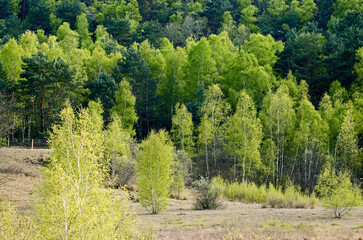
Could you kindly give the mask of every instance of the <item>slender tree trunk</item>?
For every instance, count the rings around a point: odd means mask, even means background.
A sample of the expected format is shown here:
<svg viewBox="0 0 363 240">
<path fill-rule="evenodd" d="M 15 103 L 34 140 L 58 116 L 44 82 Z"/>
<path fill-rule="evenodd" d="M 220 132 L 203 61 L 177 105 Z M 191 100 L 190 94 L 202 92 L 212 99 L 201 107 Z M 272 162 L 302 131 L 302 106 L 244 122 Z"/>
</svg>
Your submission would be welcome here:
<svg viewBox="0 0 363 240">
<path fill-rule="evenodd" d="M 206 162 L 207 174 L 208 179 L 210 175 L 209 170 L 208 155 L 208 140 L 206 136 L 205 143 L 205 158 Z"/>
<path fill-rule="evenodd" d="M 29 117 L 28 124 L 28 143 L 30 146 L 31 140 L 31 117 Z"/>
</svg>

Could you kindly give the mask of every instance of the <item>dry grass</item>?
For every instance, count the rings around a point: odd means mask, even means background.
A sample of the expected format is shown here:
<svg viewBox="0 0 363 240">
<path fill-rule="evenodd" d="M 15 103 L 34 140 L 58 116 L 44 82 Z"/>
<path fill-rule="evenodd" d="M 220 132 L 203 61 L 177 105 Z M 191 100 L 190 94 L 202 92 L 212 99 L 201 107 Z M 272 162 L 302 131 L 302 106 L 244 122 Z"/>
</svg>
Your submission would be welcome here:
<svg viewBox="0 0 363 240">
<path fill-rule="evenodd" d="M 134 202 L 130 204 L 135 210 L 141 223 L 140 228 L 145 231 L 154 230 L 154 235 L 162 239 L 222 239 L 226 237 L 228 239 L 332 239 L 363 239 L 363 229 L 359 223 L 362 223 L 363 215 L 362 209 L 355 209 L 348 215 L 344 218 L 338 220 L 331 217 L 331 213 L 329 209 L 318 207 L 311 209 L 286 209 L 262 208 L 262 204 L 247 204 L 239 202 L 224 201 L 225 209 L 221 210 L 193 210 L 193 194 L 188 191 L 187 200 L 179 200 L 171 199 L 167 211 L 156 215 L 151 215 L 137 203 Z"/>
<path fill-rule="evenodd" d="M 187 190 L 185 194 L 187 200 L 170 199 L 170 204 L 166 212 L 155 215 L 151 215 L 138 203 L 131 201 L 129 203 L 136 213 L 140 223 L 140 228 L 145 233 L 146 239 L 249 239 L 326 239 L 332 240 L 349 239 L 363 239 L 363 209 L 355 209 L 341 219 L 332 219 L 330 210 L 319 207 L 312 209 L 286 209 L 262 208 L 262 204 L 247 204 L 239 202 L 224 201 L 225 208 L 220 210 L 202 210 L 198 211 L 193 209 L 194 195 L 193 190 Z M 33 192 L 40 180 L 40 168 L 49 156 L 49 150 L 40 150 L 12 149 L 0 148 L 0 199 L 5 198 L 17 204 L 19 211 L 30 213 L 34 198 Z M 136 196 L 136 192 L 131 193 Z"/>
<path fill-rule="evenodd" d="M 39 149 L 33 150 L 13 148 L 0 148 L 0 199 L 5 199 L 15 203 L 21 212 L 26 212 L 31 210 L 31 206 L 34 200 L 33 192 L 38 183 L 39 184 L 41 175 L 40 168 L 46 161 L 49 156 L 49 149 Z"/>
</svg>

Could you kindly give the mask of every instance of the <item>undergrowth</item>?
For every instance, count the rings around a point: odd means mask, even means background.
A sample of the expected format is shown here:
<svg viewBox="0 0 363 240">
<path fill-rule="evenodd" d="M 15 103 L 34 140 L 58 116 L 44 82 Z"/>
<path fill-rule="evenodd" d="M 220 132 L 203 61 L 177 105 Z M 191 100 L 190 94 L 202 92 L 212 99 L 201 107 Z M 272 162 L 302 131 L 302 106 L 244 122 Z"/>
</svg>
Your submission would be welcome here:
<svg viewBox="0 0 363 240">
<path fill-rule="evenodd" d="M 230 200 L 243 202 L 248 203 L 259 203 L 263 204 L 263 207 L 280 208 L 313 208 L 319 204 L 319 200 L 314 193 L 309 196 L 301 192 L 300 188 L 296 187 L 291 183 L 289 183 L 284 191 L 283 191 L 281 187 L 275 188 L 271 183 L 267 189 L 265 185 L 258 186 L 252 182 L 237 183 L 239 182 L 227 183 L 221 177 L 217 177 L 212 180 L 213 183 L 219 185 L 219 189 L 223 189 L 224 197 Z"/>
</svg>

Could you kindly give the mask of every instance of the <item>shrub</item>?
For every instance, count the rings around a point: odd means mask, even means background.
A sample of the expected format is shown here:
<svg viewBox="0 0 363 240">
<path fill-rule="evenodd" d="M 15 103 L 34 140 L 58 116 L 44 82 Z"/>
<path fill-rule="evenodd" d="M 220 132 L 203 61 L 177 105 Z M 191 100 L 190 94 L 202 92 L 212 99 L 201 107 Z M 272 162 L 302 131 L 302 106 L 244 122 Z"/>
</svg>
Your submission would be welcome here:
<svg viewBox="0 0 363 240">
<path fill-rule="evenodd" d="M 216 183 L 210 182 L 208 179 L 202 178 L 201 179 L 194 182 L 193 183 L 194 188 L 198 191 L 194 205 L 194 208 L 198 210 L 211 209 L 217 209 L 221 207 L 222 205 L 221 196 L 223 195 L 223 191 L 221 191 L 221 186 Z"/>
<path fill-rule="evenodd" d="M 266 190 L 265 186 L 261 186 L 259 187 L 254 183 L 237 183 L 236 182 L 229 184 L 225 189 L 225 196 L 231 200 L 235 200 L 236 199 L 240 201 L 254 203 L 254 202 L 259 203 L 263 203 L 266 199 Z"/>
<path fill-rule="evenodd" d="M 226 189 L 225 190 L 225 195 L 228 199 L 233 200 L 242 200 L 243 198 L 243 188 L 242 188 L 240 183 L 236 182 L 234 182 L 232 183 L 227 185 Z"/>
<path fill-rule="evenodd" d="M 254 183 L 246 183 L 242 184 L 244 191 L 244 198 L 246 202 L 252 202 L 261 203 L 265 201 L 266 199 L 266 190 L 265 186 L 261 186 L 259 187 Z"/>
<path fill-rule="evenodd" d="M 284 196 L 281 190 L 281 188 L 276 189 L 272 184 L 270 184 L 266 195 L 266 201 L 264 204 L 265 207 L 269 206 L 273 208 L 282 208 L 287 207 L 287 204 Z"/>
<path fill-rule="evenodd" d="M 337 172 L 328 164 L 324 171 L 323 171 L 319 177 L 318 182 L 316 189 L 320 196 L 322 200 L 323 206 L 334 209 L 333 210 L 335 218 L 340 218 L 354 207 L 357 206 L 361 206 L 362 198 L 360 190 L 357 186 L 354 186 L 350 180 L 351 175 L 347 172 Z"/>
<path fill-rule="evenodd" d="M 6 145 L 6 138 L 1 138 L 0 136 L 0 147 L 5 147 Z"/>
<path fill-rule="evenodd" d="M 181 199 L 181 196 L 185 188 L 185 185 L 183 176 L 180 172 L 176 172 L 175 174 L 174 172 L 173 183 L 171 186 L 171 192 L 172 196 L 176 198 L 177 199 Z"/>
<path fill-rule="evenodd" d="M 299 188 L 295 187 L 292 183 L 289 183 L 284 193 L 281 188 L 275 188 L 271 183 L 268 189 L 263 185 L 258 187 L 254 182 L 248 183 L 242 183 L 232 182 L 234 183 L 224 185 L 224 193 L 227 198 L 231 200 L 237 200 L 249 203 L 263 203 L 263 207 L 282 208 L 302 208 L 315 207 L 319 202 L 314 193 L 311 197 L 310 197 L 301 193 Z"/>
<path fill-rule="evenodd" d="M 11 204 L 4 202 L 3 203 L 0 198 L 0 238 L 3 239 L 40 239 L 38 228 L 34 221 L 31 218 L 23 216 L 17 213 L 14 206 Z"/>
<path fill-rule="evenodd" d="M 18 164 L 13 163 L 11 164 L 2 166 L 0 169 L 0 172 L 7 174 L 20 174 L 24 173 L 24 171 L 23 167 L 18 165 Z"/>
</svg>

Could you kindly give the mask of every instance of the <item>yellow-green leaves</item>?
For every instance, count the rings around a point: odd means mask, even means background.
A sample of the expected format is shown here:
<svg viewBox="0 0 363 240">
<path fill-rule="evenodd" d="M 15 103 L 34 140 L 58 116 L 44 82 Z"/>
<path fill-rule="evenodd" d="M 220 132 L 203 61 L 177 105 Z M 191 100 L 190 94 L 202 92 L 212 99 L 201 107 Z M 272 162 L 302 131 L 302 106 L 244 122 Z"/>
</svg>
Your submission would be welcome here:
<svg viewBox="0 0 363 240">
<path fill-rule="evenodd" d="M 126 79 L 124 79 L 120 82 L 119 87 L 119 92 L 118 90 L 115 94 L 116 100 L 116 105 L 112 108 L 112 112 L 114 112 L 118 117 L 120 121 L 120 128 L 131 136 L 135 136 L 134 124 L 135 124 L 138 119 L 135 110 L 136 97 L 133 95 L 131 91 L 131 87 L 129 83 Z"/>
<path fill-rule="evenodd" d="M 178 103 L 175 108 L 175 114 L 172 118 L 172 135 L 174 142 L 178 145 L 181 150 L 185 151 L 190 154 L 191 157 L 193 154 L 194 143 L 193 140 L 193 132 L 194 126 L 192 120 L 192 114 L 188 112 L 187 107 L 183 104 L 181 105 Z"/>
<path fill-rule="evenodd" d="M 21 74 L 22 70 L 21 66 L 23 62 L 22 61 L 21 57 L 23 53 L 23 49 L 19 46 L 14 38 L 13 38 L 9 40 L 9 42 L 1 49 L 0 56 L 4 67 L 7 73 L 8 77 L 8 86 L 12 86 L 16 84 L 18 82 L 20 74 Z"/>
<path fill-rule="evenodd" d="M 148 138 L 141 143 L 141 150 L 137 162 L 136 168 L 137 178 L 138 194 L 140 199 L 140 203 L 150 211 L 151 213 L 156 214 L 167 207 L 168 203 L 167 197 L 169 193 L 170 186 L 172 182 L 172 167 L 174 156 L 172 143 L 167 133 L 163 129 L 156 133 L 156 132 L 152 130 Z"/>
<path fill-rule="evenodd" d="M 37 213 L 39 218 L 41 235 L 47 239 L 129 239 L 135 236 L 134 220 L 128 211 L 125 205 L 126 196 L 123 194 L 121 198 L 116 198 L 110 191 L 103 188 L 106 166 L 104 162 L 104 141 L 102 111 L 101 103 L 90 102 L 88 109 L 83 109 L 76 115 L 68 104 L 62 111 L 60 115 L 61 121 L 59 125 L 54 126 L 49 142 L 52 150 L 50 166 L 44 170 L 43 180 L 39 190 L 39 201 L 37 207 Z"/>
<path fill-rule="evenodd" d="M 105 146 L 107 157 L 110 161 L 112 175 L 111 176 L 113 180 L 115 176 L 116 165 L 121 162 L 130 155 L 130 151 L 129 146 L 130 137 L 129 133 L 122 128 L 122 124 L 120 119 L 116 113 L 111 115 L 112 120 L 110 124 L 109 124 L 107 128 L 105 142 Z"/>
<path fill-rule="evenodd" d="M 249 179 L 256 179 L 258 171 L 261 167 L 260 153 L 259 150 L 262 139 L 262 126 L 259 119 L 257 117 L 257 112 L 255 108 L 253 100 L 248 95 L 245 91 L 241 91 L 235 113 L 230 119 L 228 123 L 228 129 L 226 135 L 229 150 L 231 155 L 235 157 L 239 160 L 239 164 L 242 168 L 242 174 L 241 178 L 243 182 Z"/>
<path fill-rule="evenodd" d="M 23 240 L 27 239 L 32 240 L 42 239 L 38 232 L 38 228 L 34 220 L 28 217 L 21 215 L 17 213 L 15 208 L 12 204 L 0 201 L 0 239 L 12 239 Z"/>
<path fill-rule="evenodd" d="M 327 164 L 319 177 L 316 189 L 322 199 L 323 206 L 333 209 L 335 218 L 339 218 L 341 217 L 353 208 L 351 207 L 360 206 L 362 202 L 362 198 L 360 189 L 356 186 L 354 186 L 350 180 L 351 175 L 347 172 L 338 172 L 328 164 Z"/>
</svg>

